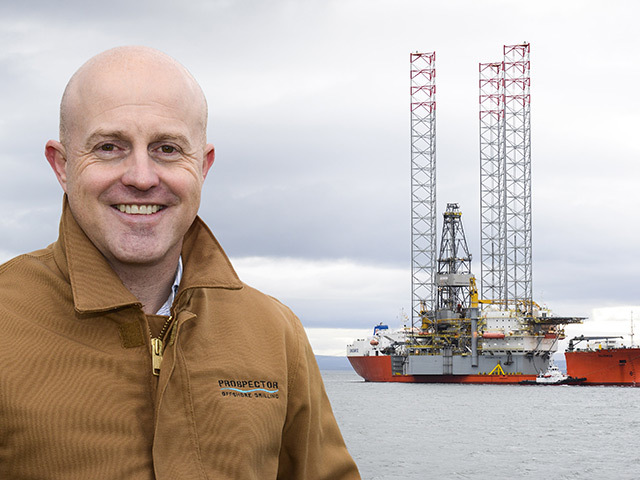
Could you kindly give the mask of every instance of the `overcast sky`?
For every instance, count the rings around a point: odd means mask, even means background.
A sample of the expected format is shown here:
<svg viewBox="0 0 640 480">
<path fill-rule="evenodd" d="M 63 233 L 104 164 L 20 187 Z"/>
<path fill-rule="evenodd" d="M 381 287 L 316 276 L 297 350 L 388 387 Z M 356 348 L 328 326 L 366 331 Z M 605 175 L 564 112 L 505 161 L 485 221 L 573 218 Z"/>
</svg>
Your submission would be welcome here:
<svg viewBox="0 0 640 480">
<path fill-rule="evenodd" d="M 160 48 L 183 63 L 198 78 L 210 103 L 209 139 L 217 148 L 217 158 L 205 188 L 201 212 L 235 264 L 242 279 L 288 303 L 310 329 L 367 329 L 381 320 L 399 326 L 402 311 L 410 311 L 410 199 L 409 52 L 437 52 L 437 190 L 439 222 L 447 202 L 459 202 L 471 252 L 479 260 L 478 62 L 501 61 L 503 44 L 531 43 L 534 298 L 559 314 L 595 317 L 606 330 L 607 311 L 628 325 L 629 311 L 639 304 L 640 150 L 637 131 L 640 127 L 640 43 L 637 32 L 640 5 L 632 1 L 430 1 L 374 0 L 305 1 L 133 1 L 89 2 L 85 0 L 4 2 L 0 1 L 0 137 L 2 141 L 0 189 L 0 262 L 56 240 L 62 192 L 43 156 L 45 141 L 57 137 L 59 100 L 67 80 L 78 67 L 94 54 L 118 45 L 139 44 Z"/>
</svg>

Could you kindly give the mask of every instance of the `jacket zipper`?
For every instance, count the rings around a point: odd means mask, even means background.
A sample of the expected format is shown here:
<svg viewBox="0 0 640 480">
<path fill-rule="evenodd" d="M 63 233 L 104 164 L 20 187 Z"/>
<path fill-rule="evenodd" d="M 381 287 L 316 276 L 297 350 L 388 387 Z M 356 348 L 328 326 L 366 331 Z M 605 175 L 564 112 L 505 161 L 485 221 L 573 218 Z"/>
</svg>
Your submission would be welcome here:
<svg viewBox="0 0 640 480">
<path fill-rule="evenodd" d="M 166 335 L 167 330 L 172 323 L 173 316 L 169 316 L 164 324 L 162 329 L 158 337 L 153 337 L 150 332 L 151 342 L 152 366 L 152 372 L 154 376 L 159 376 L 163 359 L 164 345 L 163 341 Z"/>
<path fill-rule="evenodd" d="M 152 371 L 155 376 L 159 376 L 162 362 L 163 358 L 163 341 L 159 338 L 151 338 L 152 362 Z"/>
</svg>

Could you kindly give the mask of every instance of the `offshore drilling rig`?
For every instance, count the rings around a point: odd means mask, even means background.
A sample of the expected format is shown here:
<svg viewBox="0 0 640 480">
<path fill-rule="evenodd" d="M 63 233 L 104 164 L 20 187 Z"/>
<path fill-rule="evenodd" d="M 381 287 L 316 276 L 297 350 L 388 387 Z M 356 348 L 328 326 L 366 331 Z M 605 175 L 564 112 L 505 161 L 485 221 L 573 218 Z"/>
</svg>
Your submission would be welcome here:
<svg viewBox="0 0 640 480">
<path fill-rule="evenodd" d="M 556 317 L 532 300 L 530 66 L 530 44 L 504 46 L 502 61 L 479 64 L 479 90 L 481 218 L 481 270 L 479 291 L 471 267 L 471 257 L 462 226 L 462 214 L 457 204 L 448 204 L 445 212 L 439 251 L 437 247 L 436 192 L 436 87 L 435 52 L 410 54 L 411 125 L 412 303 L 411 326 L 391 333 L 384 325 L 376 326 L 373 338 L 359 340 L 348 346 L 347 355 L 358 374 L 371 381 L 509 383 L 533 379 L 539 373 L 548 369 L 551 357 L 558 347 L 558 340 L 564 338 L 564 325 L 583 321 L 576 317 Z"/>
<path fill-rule="evenodd" d="M 531 180 L 530 69 L 530 44 L 505 46 L 503 61 L 479 64 L 480 183 L 481 189 L 481 274 L 480 291 L 481 297 L 509 304 L 518 304 L 531 314 L 532 302 Z M 428 310 L 434 309 L 437 295 L 436 272 L 437 268 L 436 245 L 437 224 L 436 217 L 436 116 L 435 53 L 411 53 L 411 141 L 412 185 L 412 319 L 418 318 L 424 306 Z"/>
</svg>

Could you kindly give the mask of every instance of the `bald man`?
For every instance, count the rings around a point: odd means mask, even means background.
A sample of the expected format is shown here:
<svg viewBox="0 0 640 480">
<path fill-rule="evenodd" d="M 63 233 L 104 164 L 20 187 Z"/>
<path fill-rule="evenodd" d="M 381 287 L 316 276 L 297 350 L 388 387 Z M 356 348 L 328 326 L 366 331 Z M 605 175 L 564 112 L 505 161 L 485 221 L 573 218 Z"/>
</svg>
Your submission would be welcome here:
<svg viewBox="0 0 640 480">
<path fill-rule="evenodd" d="M 45 155 L 65 193 L 58 240 L 47 248 L 14 258 L 0 268 L 0 479 L 159 479 L 355 479 L 360 478 L 334 419 L 313 354 L 299 320 L 282 304 L 242 283 L 209 229 L 197 216 L 202 185 L 214 161 L 214 148 L 206 140 L 207 104 L 201 88 L 185 68 L 162 52 L 142 47 L 120 47 L 93 57 L 73 75 L 64 93 L 60 113 L 60 141 L 47 141 Z"/>
</svg>

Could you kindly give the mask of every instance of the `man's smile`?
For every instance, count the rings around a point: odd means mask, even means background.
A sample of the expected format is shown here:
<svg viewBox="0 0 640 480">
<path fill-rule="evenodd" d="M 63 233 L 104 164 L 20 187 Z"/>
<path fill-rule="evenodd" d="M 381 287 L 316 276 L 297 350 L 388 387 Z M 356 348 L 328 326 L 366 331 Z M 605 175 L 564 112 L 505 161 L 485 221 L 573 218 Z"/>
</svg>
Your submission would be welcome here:
<svg viewBox="0 0 640 480">
<path fill-rule="evenodd" d="M 150 215 L 155 213 L 164 208 L 166 208 L 162 205 L 155 205 L 157 204 L 149 205 L 125 204 L 117 204 L 112 206 L 117 209 L 123 213 L 129 214 L 140 215 Z"/>
</svg>

